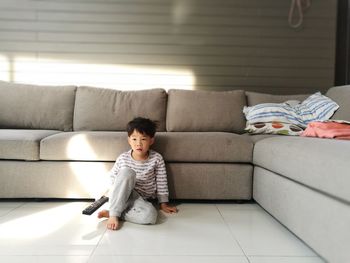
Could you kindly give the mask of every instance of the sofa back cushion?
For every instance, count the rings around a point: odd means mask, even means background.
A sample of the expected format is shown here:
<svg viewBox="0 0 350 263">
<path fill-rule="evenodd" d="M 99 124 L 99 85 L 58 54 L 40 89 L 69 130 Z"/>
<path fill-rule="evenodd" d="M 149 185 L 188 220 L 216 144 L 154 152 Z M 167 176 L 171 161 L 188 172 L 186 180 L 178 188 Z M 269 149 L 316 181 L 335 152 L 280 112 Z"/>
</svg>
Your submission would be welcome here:
<svg viewBox="0 0 350 263">
<path fill-rule="evenodd" d="M 350 121 L 350 85 L 346 85 L 344 86 L 339 86 L 331 88 L 327 91 L 326 96 L 327 96 L 336 102 L 339 106 L 338 110 L 334 114 L 331 119 L 341 120 L 345 120 Z"/>
<path fill-rule="evenodd" d="M 145 117 L 158 122 L 158 131 L 165 131 L 165 125 L 166 105 L 167 95 L 164 89 L 155 89 L 135 91 L 122 91 L 110 89 L 87 87 L 79 87 L 77 91 L 74 112 L 74 130 L 77 131 L 87 130 L 92 131 L 125 131 L 127 123 L 135 117 Z"/>
<path fill-rule="evenodd" d="M 258 104 L 267 103 L 282 103 L 286 101 L 295 100 L 302 101 L 309 97 L 311 95 L 309 94 L 286 95 L 277 95 L 269 94 L 254 92 L 246 92 L 247 102 L 248 106 L 254 106 Z"/>
<path fill-rule="evenodd" d="M 244 133 L 245 121 L 242 110 L 246 103 L 244 91 L 241 90 L 227 91 L 173 90 L 169 90 L 168 95 L 168 101 L 166 125 L 167 131 L 176 131 L 191 132 L 195 131 L 206 132 L 214 131 L 221 132 L 231 132 Z"/>
<path fill-rule="evenodd" d="M 45 86 L 18 84 L 0 81 L 0 128 L 29 129 L 43 129 L 68 131 L 72 130 L 74 102 L 76 87 L 72 86 Z"/>
</svg>

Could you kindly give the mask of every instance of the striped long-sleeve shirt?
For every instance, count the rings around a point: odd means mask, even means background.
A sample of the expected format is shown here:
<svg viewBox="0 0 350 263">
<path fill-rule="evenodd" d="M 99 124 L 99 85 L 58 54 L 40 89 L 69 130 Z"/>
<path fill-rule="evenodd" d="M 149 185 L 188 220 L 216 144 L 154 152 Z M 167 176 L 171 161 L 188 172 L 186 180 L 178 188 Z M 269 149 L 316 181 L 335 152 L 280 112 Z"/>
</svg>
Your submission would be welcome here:
<svg viewBox="0 0 350 263">
<path fill-rule="evenodd" d="M 168 202 L 168 198 L 169 194 L 168 192 L 167 177 L 165 165 L 163 158 L 160 154 L 152 150 L 149 150 L 149 156 L 147 160 L 143 161 L 138 161 L 134 160 L 131 154 L 133 150 L 129 150 L 129 151 L 122 153 L 117 159 L 110 173 L 111 182 L 113 183 L 120 169 L 126 167 L 133 169 L 136 173 L 136 182 L 135 189 L 144 199 L 151 198 L 158 198 L 159 203 Z"/>
</svg>

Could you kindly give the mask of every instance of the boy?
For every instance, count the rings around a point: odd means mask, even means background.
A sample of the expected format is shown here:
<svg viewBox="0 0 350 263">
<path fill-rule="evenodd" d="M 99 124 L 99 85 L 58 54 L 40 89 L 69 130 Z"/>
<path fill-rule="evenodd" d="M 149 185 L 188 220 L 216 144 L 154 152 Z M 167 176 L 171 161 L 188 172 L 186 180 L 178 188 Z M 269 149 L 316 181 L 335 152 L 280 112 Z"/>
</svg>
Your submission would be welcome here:
<svg viewBox="0 0 350 263">
<path fill-rule="evenodd" d="M 168 191 L 166 171 L 164 161 L 160 154 L 150 149 L 150 147 L 154 142 L 154 137 L 156 130 L 156 126 L 155 122 L 145 118 L 138 117 L 129 122 L 127 126 L 128 140 L 131 149 L 118 157 L 110 173 L 112 185 L 109 191 L 109 210 L 104 210 L 98 213 L 98 218 L 108 217 L 107 228 L 113 230 L 117 230 L 119 226 L 119 219 L 122 218 L 127 221 L 140 224 L 155 224 L 158 212 L 150 201 L 157 198 L 160 205 L 160 209 L 167 213 L 176 213 L 178 208 L 168 205 Z"/>
</svg>

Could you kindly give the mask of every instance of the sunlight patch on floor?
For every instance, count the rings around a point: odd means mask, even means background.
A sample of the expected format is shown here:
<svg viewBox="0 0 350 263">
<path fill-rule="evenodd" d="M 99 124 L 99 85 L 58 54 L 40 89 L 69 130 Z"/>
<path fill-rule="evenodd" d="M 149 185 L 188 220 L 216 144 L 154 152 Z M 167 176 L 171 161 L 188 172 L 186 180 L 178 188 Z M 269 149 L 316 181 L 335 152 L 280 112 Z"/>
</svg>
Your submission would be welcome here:
<svg viewBox="0 0 350 263">
<path fill-rule="evenodd" d="M 4 239 L 5 238 L 13 240 L 13 239 L 17 240 L 41 238 L 57 231 L 69 222 L 75 216 L 76 212 L 76 206 L 74 203 L 70 203 L 51 208 L 38 212 L 32 212 L 31 214 L 23 216 L 7 221 L 1 223 L 0 228 L 1 238 Z"/>
</svg>

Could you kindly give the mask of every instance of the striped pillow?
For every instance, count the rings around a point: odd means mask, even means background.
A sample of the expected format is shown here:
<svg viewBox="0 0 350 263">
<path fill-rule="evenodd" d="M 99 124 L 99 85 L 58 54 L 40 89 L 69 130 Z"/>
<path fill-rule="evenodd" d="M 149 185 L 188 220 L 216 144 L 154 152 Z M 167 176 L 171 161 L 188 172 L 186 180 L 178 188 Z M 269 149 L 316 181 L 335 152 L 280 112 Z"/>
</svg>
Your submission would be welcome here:
<svg viewBox="0 0 350 263">
<path fill-rule="evenodd" d="M 302 127 L 306 127 L 309 122 L 313 121 L 317 121 L 328 120 L 334 113 L 339 107 L 336 103 L 329 98 L 323 95 L 319 91 L 309 97 L 301 103 L 295 105 L 291 105 L 287 103 L 266 103 L 260 104 L 250 107 L 244 107 L 243 112 L 246 118 L 249 123 L 266 122 L 271 122 L 275 121 L 279 122 L 290 123 L 298 125 Z"/>
</svg>

